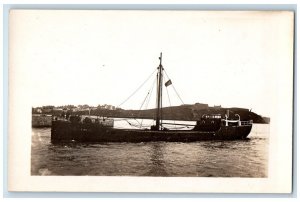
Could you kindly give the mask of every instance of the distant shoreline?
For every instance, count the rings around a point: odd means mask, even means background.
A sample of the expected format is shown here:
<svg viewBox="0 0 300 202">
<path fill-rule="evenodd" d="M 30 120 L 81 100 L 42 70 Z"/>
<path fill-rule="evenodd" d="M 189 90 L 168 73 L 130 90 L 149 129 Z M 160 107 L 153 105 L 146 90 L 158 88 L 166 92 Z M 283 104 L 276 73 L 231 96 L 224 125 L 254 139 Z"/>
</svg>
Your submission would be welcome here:
<svg viewBox="0 0 300 202">
<path fill-rule="evenodd" d="M 223 108 L 219 106 L 215 107 L 210 107 L 206 104 L 194 104 L 192 105 L 185 105 L 170 107 L 164 107 L 162 110 L 162 119 L 170 120 L 195 121 L 200 119 L 202 115 L 207 114 L 220 114 L 224 117 L 227 110 L 229 110 L 230 118 L 237 118 L 237 114 L 239 115 L 241 120 L 253 120 L 254 123 L 259 123 L 266 124 L 270 123 L 270 117 L 264 117 L 255 113 L 244 108 Z M 71 109 L 59 110 L 51 109 L 53 110 L 45 110 L 40 113 L 36 113 L 34 107 L 33 109 L 32 114 L 48 114 L 52 115 L 59 116 L 67 114 L 72 115 L 91 115 L 108 117 L 115 118 L 122 118 L 145 119 L 155 119 L 155 115 L 156 109 L 138 110 L 131 110 L 117 109 L 113 110 L 100 108 L 84 109 L 77 111 Z"/>
</svg>

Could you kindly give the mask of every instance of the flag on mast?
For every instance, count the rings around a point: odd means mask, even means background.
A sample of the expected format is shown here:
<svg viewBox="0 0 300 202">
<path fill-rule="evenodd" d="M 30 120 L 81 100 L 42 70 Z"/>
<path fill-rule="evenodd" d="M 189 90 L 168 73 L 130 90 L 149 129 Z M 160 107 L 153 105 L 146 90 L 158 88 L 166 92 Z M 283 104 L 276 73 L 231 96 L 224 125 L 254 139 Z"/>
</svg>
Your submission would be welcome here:
<svg viewBox="0 0 300 202">
<path fill-rule="evenodd" d="M 169 79 L 165 84 L 166 88 L 167 87 L 172 84 L 171 80 Z"/>
</svg>

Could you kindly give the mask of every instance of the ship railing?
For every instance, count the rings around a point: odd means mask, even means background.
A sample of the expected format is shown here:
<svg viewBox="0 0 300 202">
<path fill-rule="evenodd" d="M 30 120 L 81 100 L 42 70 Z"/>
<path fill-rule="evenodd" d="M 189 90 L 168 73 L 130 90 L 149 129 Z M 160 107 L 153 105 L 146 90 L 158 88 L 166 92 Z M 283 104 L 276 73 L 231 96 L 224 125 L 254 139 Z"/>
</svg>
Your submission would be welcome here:
<svg viewBox="0 0 300 202">
<path fill-rule="evenodd" d="M 253 123 L 253 121 L 251 120 L 249 121 L 240 121 L 240 125 L 242 126 L 246 126 L 254 124 Z"/>
<path fill-rule="evenodd" d="M 211 119 L 221 119 L 222 115 L 221 117 L 221 114 L 204 114 L 203 113 L 202 118 Z"/>
<path fill-rule="evenodd" d="M 225 122 L 225 126 L 229 126 L 229 123 L 233 124 L 237 124 L 239 126 L 247 126 L 252 125 L 253 121 L 251 120 L 247 121 L 233 120 L 223 119 L 221 120 Z"/>
</svg>

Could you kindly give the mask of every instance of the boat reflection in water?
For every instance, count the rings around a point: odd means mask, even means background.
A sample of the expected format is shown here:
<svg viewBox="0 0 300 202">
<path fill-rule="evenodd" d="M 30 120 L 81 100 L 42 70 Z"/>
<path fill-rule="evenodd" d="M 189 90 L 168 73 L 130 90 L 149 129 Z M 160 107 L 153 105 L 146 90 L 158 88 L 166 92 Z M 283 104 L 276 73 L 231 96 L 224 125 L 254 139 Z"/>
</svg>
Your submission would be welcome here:
<svg viewBox="0 0 300 202">
<path fill-rule="evenodd" d="M 160 144 L 155 144 L 151 145 L 151 149 L 150 160 L 151 162 L 148 174 L 146 175 L 153 176 L 166 176 L 169 174 L 167 174 L 165 162 L 164 157 L 164 150 L 163 152 L 164 147 L 161 145 L 162 143 Z"/>
</svg>

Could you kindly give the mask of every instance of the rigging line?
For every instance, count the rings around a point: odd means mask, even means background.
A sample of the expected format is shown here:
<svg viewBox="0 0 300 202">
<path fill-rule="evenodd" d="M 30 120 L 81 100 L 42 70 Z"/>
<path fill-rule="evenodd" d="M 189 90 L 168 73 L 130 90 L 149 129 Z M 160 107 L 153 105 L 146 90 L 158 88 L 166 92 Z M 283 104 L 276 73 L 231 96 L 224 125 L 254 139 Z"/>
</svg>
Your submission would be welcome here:
<svg viewBox="0 0 300 202">
<path fill-rule="evenodd" d="M 140 117 L 141 111 L 142 108 L 150 92 L 150 89 L 147 94 L 140 107 L 139 110 L 137 117 Z M 140 126 L 142 124 L 136 119 L 135 119 Z"/>
<path fill-rule="evenodd" d="M 143 106 L 146 101 L 147 100 L 148 104 L 153 90 L 153 89 L 156 79 L 155 77 L 151 87 L 148 92 L 144 100 L 141 105 L 139 110 L 138 117 L 140 116 L 141 112 L 141 110 Z M 141 120 L 141 124 L 135 117 L 134 119 L 138 124 L 139 126 L 140 124 L 140 128 L 142 127 L 143 119 Z M 148 101 L 147 98 L 149 95 L 150 93 L 150 98 L 149 96 Z M 128 119 L 123 119 L 125 120 L 129 123 L 127 120 Z"/>
<path fill-rule="evenodd" d="M 149 90 L 146 96 L 141 105 L 139 110 L 137 118 L 138 117 L 140 117 L 141 111 L 142 108 L 148 96 L 149 96 L 150 90 Z M 136 119 L 135 119 L 140 126 L 142 124 Z M 142 120 L 143 120 L 143 119 L 142 118 Z"/>
<path fill-rule="evenodd" d="M 173 83 L 172 82 L 172 86 L 175 92 L 181 101 L 183 105 L 184 103 L 182 99 L 175 88 Z M 165 69 L 164 70 L 164 71 L 168 79 L 170 79 Z"/>
<path fill-rule="evenodd" d="M 125 121 L 132 127 L 140 128 L 140 124 L 138 123 L 139 124 L 135 124 L 127 120 Z"/>
<path fill-rule="evenodd" d="M 168 92 L 168 88 L 166 87 L 165 86 L 167 94 L 169 103 L 170 108 L 171 106 L 171 102 L 170 97 Z"/>
<path fill-rule="evenodd" d="M 183 129 L 187 127 L 175 127 L 171 128 L 169 127 L 167 128 L 171 130 L 174 129 Z"/>
<path fill-rule="evenodd" d="M 148 96 L 149 96 L 150 90 L 149 90 L 147 94 L 140 107 L 139 111 L 141 111 L 142 108 Z M 139 114 L 140 116 L 140 113 Z"/>
<path fill-rule="evenodd" d="M 128 124 L 132 127 L 137 127 L 137 125 L 135 125 L 127 120 L 126 120 Z"/>
<path fill-rule="evenodd" d="M 166 87 L 165 86 L 167 94 L 169 102 L 171 114 L 173 114 L 173 112 L 170 98 L 168 91 L 168 88 Z M 174 119 L 174 123 L 175 125 L 175 121 Z M 175 127 L 176 129 L 176 124 Z"/>
<path fill-rule="evenodd" d="M 141 111 L 141 110 L 149 95 L 153 88 L 154 83 L 156 79 L 157 78 L 155 78 L 153 83 L 146 96 L 139 109 L 139 114 L 137 115 L 140 115 Z"/>
<path fill-rule="evenodd" d="M 139 124 L 140 124 L 138 120 L 137 119 L 133 119 Z"/>
<path fill-rule="evenodd" d="M 155 69 L 151 74 L 138 88 L 127 98 L 120 104 L 116 107 L 119 107 L 129 100 L 142 86 L 146 83 L 157 70 L 156 67 Z"/>
<path fill-rule="evenodd" d="M 154 87 L 156 79 L 156 77 L 153 82 L 152 87 L 150 93 L 150 95 L 146 104 L 146 109 L 147 109 L 150 102 L 150 98 L 151 98 Z"/>
<path fill-rule="evenodd" d="M 146 109 L 148 109 L 148 108 L 152 94 L 154 87 L 156 79 L 155 79 L 152 87 L 150 95 L 148 101 L 146 105 Z M 153 121 L 152 122 L 152 126 L 154 123 L 154 118 L 155 120 L 154 116 L 155 118 L 155 114 L 151 114 L 153 115 L 152 119 Z"/>
<path fill-rule="evenodd" d="M 152 84 L 151 88 L 148 93 L 149 96 L 145 106 L 145 109 L 147 109 L 149 104 L 150 100 L 153 90 L 155 84 L 156 78 L 154 78 L 154 80 Z M 141 128 L 142 126 L 143 120 L 142 118 L 140 125 Z M 149 93 L 150 91 L 150 95 Z"/>
<path fill-rule="evenodd" d="M 114 122 L 119 121 L 126 121 L 128 119 L 114 119 Z"/>
<path fill-rule="evenodd" d="M 173 88 L 180 100 L 181 100 L 182 104 L 184 104 L 183 100 L 182 99 L 175 88 L 173 84 L 172 86 Z"/>
</svg>

